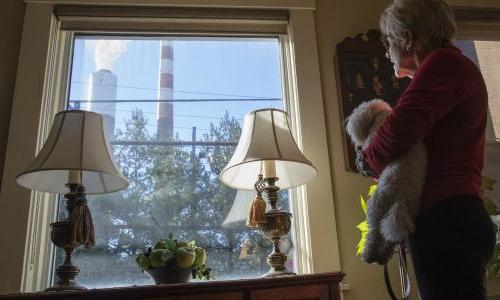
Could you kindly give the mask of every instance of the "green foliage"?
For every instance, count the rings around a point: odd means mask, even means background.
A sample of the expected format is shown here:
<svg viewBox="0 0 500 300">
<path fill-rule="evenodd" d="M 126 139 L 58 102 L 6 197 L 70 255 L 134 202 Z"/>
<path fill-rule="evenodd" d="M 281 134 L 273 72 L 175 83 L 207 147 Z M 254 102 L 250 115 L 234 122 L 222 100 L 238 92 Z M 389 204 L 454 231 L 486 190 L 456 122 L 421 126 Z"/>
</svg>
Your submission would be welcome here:
<svg viewBox="0 0 500 300">
<path fill-rule="evenodd" d="M 356 226 L 357 227 L 359 231 L 360 229 L 361 236 L 360 240 L 357 245 L 357 255 L 360 255 L 363 251 L 366 241 L 366 236 L 369 230 L 366 220 L 365 220 Z M 362 210 L 366 217 L 367 206 L 366 203 L 362 195 L 360 195 L 360 199 L 361 205 Z M 371 197 L 376 190 L 378 184 L 374 184 L 370 186 L 367 197 Z"/>
<path fill-rule="evenodd" d="M 193 274 L 192 272 L 193 279 L 202 279 L 211 280 L 215 279 L 211 273 L 212 273 L 212 269 L 210 268 L 206 268 L 205 265 L 203 265 L 193 269 Z"/>
<path fill-rule="evenodd" d="M 481 185 L 481 197 L 486 208 L 489 214 L 493 216 L 498 214 L 499 216 L 500 212 L 495 204 L 492 199 L 491 199 L 485 195 L 486 191 L 493 191 L 493 187 L 497 182 L 497 181 L 491 178 L 484 176 L 482 176 Z"/>
<path fill-rule="evenodd" d="M 481 188 L 486 189 L 484 190 L 492 191 L 493 189 L 493 185 L 497 183 L 497 181 L 493 179 L 486 176 L 482 176 L 481 184 Z"/>
<path fill-rule="evenodd" d="M 490 279 L 494 278 L 498 273 L 500 270 L 500 244 L 496 244 L 494 252 L 492 259 L 488 262 L 486 270 L 487 272 L 487 277 Z"/>
<path fill-rule="evenodd" d="M 495 203 L 490 198 L 486 196 L 486 191 L 493 191 L 493 186 L 498 182 L 491 178 L 482 175 L 481 186 L 481 197 L 486 209 L 491 216 L 496 216 L 500 214 L 500 212 Z M 500 270 L 500 244 L 496 243 L 495 248 L 493 256 L 487 264 L 486 270 L 487 272 L 487 277 L 490 279 L 494 278 Z M 498 228 L 495 224 L 496 232 L 498 232 Z"/>
<path fill-rule="evenodd" d="M 357 227 L 361 233 L 361 237 L 359 243 L 358 241 L 357 250 L 357 255 L 359 255 L 363 252 L 366 241 L 366 236 L 368 232 L 368 225 L 366 221 L 366 220 L 357 225 Z"/>
</svg>

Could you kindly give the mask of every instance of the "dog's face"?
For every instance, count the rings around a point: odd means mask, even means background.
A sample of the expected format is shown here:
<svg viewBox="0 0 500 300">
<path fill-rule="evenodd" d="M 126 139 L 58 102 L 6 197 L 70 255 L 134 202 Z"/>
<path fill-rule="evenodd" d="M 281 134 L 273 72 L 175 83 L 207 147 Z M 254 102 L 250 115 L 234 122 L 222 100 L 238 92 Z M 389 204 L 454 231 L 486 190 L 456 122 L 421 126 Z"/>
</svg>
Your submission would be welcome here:
<svg viewBox="0 0 500 300">
<path fill-rule="evenodd" d="M 356 147 L 361 146 L 364 150 L 368 145 L 367 141 L 371 133 L 375 131 L 382 123 L 385 118 L 392 110 L 389 104 L 379 99 L 375 99 L 370 101 L 364 102 L 354 109 L 351 115 L 346 120 L 346 130 L 352 141 Z"/>
</svg>

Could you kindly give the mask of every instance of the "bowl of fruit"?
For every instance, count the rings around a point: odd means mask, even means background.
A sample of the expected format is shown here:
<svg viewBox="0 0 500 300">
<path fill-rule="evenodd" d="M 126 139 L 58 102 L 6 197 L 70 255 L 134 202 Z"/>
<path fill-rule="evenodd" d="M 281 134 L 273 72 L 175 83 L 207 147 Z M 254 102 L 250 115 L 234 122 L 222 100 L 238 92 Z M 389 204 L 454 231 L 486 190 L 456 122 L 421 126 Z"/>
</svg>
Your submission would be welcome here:
<svg viewBox="0 0 500 300">
<path fill-rule="evenodd" d="M 205 264 L 207 255 L 204 248 L 196 246 L 195 241 L 185 242 L 174 239 L 172 234 L 169 234 L 167 239 L 158 240 L 152 247 L 148 247 L 145 251 L 136 257 L 136 261 L 142 271 L 149 275 L 157 284 L 182 283 L 189 282 L 192 278 L 205 279 L 207 280 L 212 279 L 211 273 L 211 269 L 206 267 Z"/>
</svg>

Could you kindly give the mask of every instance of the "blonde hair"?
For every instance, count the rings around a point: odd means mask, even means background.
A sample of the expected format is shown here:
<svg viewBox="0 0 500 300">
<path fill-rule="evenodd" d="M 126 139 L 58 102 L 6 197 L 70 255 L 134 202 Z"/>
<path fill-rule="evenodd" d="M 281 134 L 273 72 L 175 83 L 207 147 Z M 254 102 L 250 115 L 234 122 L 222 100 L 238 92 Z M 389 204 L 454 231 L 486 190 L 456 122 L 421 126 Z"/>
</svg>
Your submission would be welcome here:
<svg viewBox="0 0 500 300">
<path fill-rule="evenodd" d="M 386 36 L 402 48 L 409 42 L 407 33 L 411 33 L 414 40 L 419 48 L 430 50 L 442 47 L 451 44 L 454 39 L 456 31 L 456 27 L 454 15 L 450 6 L 444 0 L 394 0 L 392 4 L 387 7 L 382 14 L 380 20 L 380 27 L 382 34 Z"/>
</svg>

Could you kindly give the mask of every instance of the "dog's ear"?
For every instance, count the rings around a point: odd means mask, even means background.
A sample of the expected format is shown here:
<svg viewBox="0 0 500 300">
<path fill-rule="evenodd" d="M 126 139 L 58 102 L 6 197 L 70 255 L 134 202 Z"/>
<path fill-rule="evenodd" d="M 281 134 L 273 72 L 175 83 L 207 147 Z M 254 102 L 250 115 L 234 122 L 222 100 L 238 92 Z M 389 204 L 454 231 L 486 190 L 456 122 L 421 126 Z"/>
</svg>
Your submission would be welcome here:
<svg viewBox="0 0 500 300">
<path fill-rule="evenodd" d="M 347 126 L 350 119 L 350 116 L 348 116 L 348 117 L 343 120 L 345 121 L 343 121 L 341 126 L 343 131 L 346 132 L 347 132 Z"/>
</svg>

